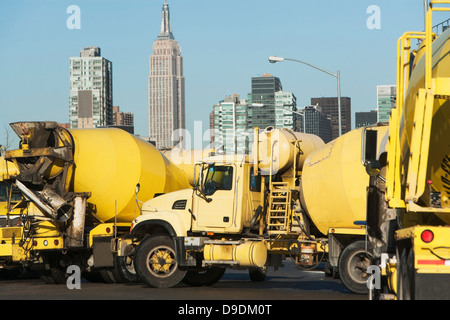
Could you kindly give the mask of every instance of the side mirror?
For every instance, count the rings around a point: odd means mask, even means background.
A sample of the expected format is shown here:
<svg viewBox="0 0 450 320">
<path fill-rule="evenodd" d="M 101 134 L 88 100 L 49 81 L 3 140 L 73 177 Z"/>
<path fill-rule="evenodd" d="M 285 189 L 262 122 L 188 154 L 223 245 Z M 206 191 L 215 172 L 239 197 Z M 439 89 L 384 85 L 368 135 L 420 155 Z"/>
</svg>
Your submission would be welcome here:
<svg viewBox="0 0 450 320">
<path fill-rule="evenodd" d="M 361 160 L 366 169 L 367 174 L 373 177 L 377 177 L 384 181 L 387 181 L 380 175 L 381 169 L 381 165 L 377 157 L 378 138 L 377 137 L 378 132 L 375 130 L 365 129 L 363 134 L 362 141 L 362 158 Z"/>
</svg>

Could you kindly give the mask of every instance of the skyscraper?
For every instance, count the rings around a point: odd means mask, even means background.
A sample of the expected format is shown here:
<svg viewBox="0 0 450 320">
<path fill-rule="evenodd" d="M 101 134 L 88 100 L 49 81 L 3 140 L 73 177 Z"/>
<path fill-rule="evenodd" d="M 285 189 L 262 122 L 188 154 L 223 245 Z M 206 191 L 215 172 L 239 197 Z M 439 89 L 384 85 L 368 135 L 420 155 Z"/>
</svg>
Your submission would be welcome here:
<svg viewBox="0 0 450 320">
<path fill-rule="evenodd" d="M 311 105 L 317 105 L 321 106 L 322 112 L 326 113 L 330 117 L 331 121 L 332 130 L 332 134 L 331 138 L 333 140 L 339 136 L 339 122 L 338 101 L 338 97 L 322 97 L 320 98 L 311 98 Z M 341 124 L 342 134 L 351 131 L 351 98 L 347 97 L 341 97 Z"/>
<path fill-rule="evenodd" d="M 179 44 L 174 38 L 171 30 L 169 8 L 166 0 L 162 9 L 162 18 L 160 34 L 158 36 L 153 45 L 153 53 L 150 57 L 149 94 L 149 136 L 151 140 L 155 141 L 158 148 L 172 147 L 180 141 L 178 129 L 185 129 L 185 83 L 183 73 L 183 61 Z"/>
<path fill-rule="evenodd" d="M 81 50 L 80 57 L 70 57 L 70 76 L 69 119 L 71 128 L 90 128 L 102 126 L 107 126 L 113 124 L 113 113 L 112 109 L 113 105 L 112 82 L 112 62 L 100 56 L 102 55 L 99 47 L 90 46 Z"/>
<path fill-rule="evenodd" d="M 302 112 L 304 117 L 301 117 L 301 129 L 300 131 L 306 133 L 318 135 L 326 144 L 332 140 L 331 137 L 332 129 L 330 116 L 323 112 L 321 106 L 305 106 Z"/>
<path fill-rule="evenodd" d="M 282 91 L 282 87 L 280 79 L 269 74 L 265 74 L 260 77 L 252 77 L 251 84 L 252 91 L 249 95 L 249 105 L 256 104 L 260 104 L 264 107 L 251 107 L 251 126 L 254 127 L 264 128 L 270 125 L 275 126 L 275 92 Z"/>
</svg>

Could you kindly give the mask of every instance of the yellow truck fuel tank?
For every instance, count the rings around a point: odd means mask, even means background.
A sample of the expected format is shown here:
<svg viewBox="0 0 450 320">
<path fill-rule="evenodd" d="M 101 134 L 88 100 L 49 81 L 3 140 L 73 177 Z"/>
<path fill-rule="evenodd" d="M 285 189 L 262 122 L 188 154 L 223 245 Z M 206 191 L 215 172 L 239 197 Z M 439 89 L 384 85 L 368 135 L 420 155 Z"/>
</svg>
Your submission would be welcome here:
<svg viewBox="0 0 450 320">
<path fill-rule="evenodd" d="M 172 163 L 151 144 L 140 139 L 120 129 L 112 128 L 97 128 L 95 129 L 69 129 L 74 145 L 74 161 L 76 166 L 73 179 L 74 192 L 91 192 L 91 197 L 87 200 L 94 205 L 94 213 L 104 222 L 113 222 L 117 217 L 117 222 L 131 222 L 135 215 L 135 194 L 136 184 L 140 184 L 138 199 L 143 202 L 152 198 L 158 193 L 165 193 L 191 187 L 184 172 Z"/>
<path fill-rule="evenodd" d="M 303 166 L 300 189 L 302 206 L 314 224 L 324 236 L 328 233 L 329 228 L 344 228 L 355 227 L 354 222 L 366 219 L 366 188 L 370 181 L 362 161 L 362 139 L 364 132 L 364 128 L 359 128 L 351 131 L 328 143 L 321 149 L 310 154 L 305 161 Z M 379 146 L 387 130 L 388 126 L 375 126 L 370 128 L 378 131 Z"/>
</svg>

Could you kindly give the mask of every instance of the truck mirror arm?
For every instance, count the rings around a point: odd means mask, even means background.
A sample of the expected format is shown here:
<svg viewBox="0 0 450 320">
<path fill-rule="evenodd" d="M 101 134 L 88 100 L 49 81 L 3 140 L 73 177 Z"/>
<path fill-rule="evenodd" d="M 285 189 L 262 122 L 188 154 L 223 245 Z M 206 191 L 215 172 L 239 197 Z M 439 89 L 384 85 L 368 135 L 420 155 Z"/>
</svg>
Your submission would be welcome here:
<svg viewBox="0 0 450 320">
<path fill-rule="evenodd" d="M 195 187 L 194 190 L 199 197 L 203 199 L 208 203 L 212 201 L 212 198 L 208 198 L 203 192 L 201 189 L 202 188 Z"/>
</svg>

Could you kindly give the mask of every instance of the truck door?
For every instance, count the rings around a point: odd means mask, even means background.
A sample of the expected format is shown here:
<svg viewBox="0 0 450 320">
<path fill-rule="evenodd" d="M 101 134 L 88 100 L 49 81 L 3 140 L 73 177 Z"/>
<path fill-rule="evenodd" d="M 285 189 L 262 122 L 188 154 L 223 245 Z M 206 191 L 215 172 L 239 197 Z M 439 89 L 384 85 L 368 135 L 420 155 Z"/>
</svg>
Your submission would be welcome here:
<svg viewBox="0 0 450 320">
<path fill-rule="evenodd" d="M 226 228 L 232 226 L 234 221 L 235 207 L 235 201 L 234 197 L 235 189 L 235 170 L 234 165 L 209 165 L 206 170 L 208 171 L 203 174 L 203 179 L 200 192 L 194 192 L 193 207 L 193 212 L 195 219 L 193 222 L 193 231 L 203 231 L 212 228 Z M 225 231 L 223 230 L 215 230 L 218 231 Z"/>
</svg>

